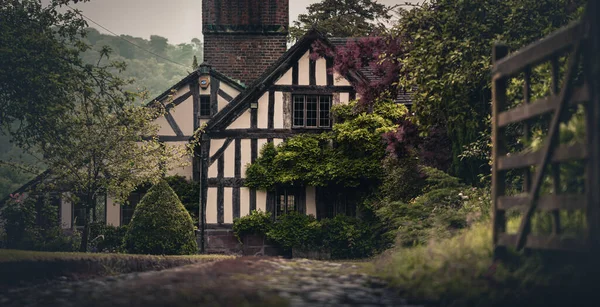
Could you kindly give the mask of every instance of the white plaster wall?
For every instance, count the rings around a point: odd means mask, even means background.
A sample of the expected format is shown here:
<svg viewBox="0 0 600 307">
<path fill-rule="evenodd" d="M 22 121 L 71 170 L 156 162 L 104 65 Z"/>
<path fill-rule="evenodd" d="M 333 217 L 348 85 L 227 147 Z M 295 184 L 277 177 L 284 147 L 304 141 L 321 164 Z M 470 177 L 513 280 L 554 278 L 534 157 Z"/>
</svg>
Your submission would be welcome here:
<svg viewBox="0 0 600 307">
<path fill-rule="evenodd" d="M 228 187 L 224 187 L 224 222 L 225 224 L 229 224 L 233 223 L 233 214 L 232 209 L 233 211 L 232 196 L 233 188 Z"/>
<path fill-rule="evenodd" d="M 288 71 L 281 77 L 275 82 L 275 84 L 280 85 L 291 85 L 293 81 L 293 74 L 292 69 L 288 69 Z"/>
<path fill-rule="evenodd" d="M 249 215 L 250 211 L 250 205 L 249 207 L 250 199 L 250 192 L 249 188 L 245 188 L 244 187 L 240 188 L 240 217 L 244 216 Z"/>
<path fill-rule="evenodd" d="M 194 121 L 193 110 L 193 97 L 191 96 L 186 99 L 186 100 L 176 107 L 170 111 L 175 121 L 185 136 L 186 135 L 193 135 L 193 125 Z"/>
<path fill-rule="evenodd" d="M 221 111 L 229 102 L 224 98 L 219 95 L 217 95 L 218 97 L 218 111 Z"/>
<path fill-rule="evenodd" d="M 258 108 L 257 112 L 258 114 L 257 119 L 258 123 L 257 124 L 258 128 L 266 129 L 268 126 L 268 105 L 269 97 L 268 99 L 269 93 L 265 92 L 258 101 Z"/>
<path fill-rule="evenodd" d="M 218 175 L 218 162 L 216 161 L 215 160 L 213 164 L 209 166 L 208 173 L 208 178 L 216 178 Z"/>
<path fill-rule="evenodd" d="M 326 86 L 327 84 L 327 70 L 326 59 L 325 59 L 321 57 L 316 61 L 316 84 L 320 86 Z"/>
<path fill-rule="evenodd" d="M 299 59 L 298 64 L 298 84 L 301 85 L 309 85 L 309 77 L 310 55 L 310 51 L 308 51 Z"/>
<path fill-rule="evenodd" d="M 257 143 L 258 150 L 259 156 L 264 146 L 268 141 L 267 139 L 259 139 L 258 138 Z"/>
<path fill-rule="evenodd" d="M 208 188 L 207 196 L 206 213 L 206 222 L 209 224 L 216 224 L 217 222 L 217 188 L 215 187 L 212 187 Z"/>
<path fill-rule="evenodd" d="M 339 99 L 340 104 L 346 104 L 348 103 L 350 99 L 349 100 L 350 96 L 349 93 L 339 93 Z"/>
<path fill-rule="evenodd" d="M 67 229 L 72 227 L 72 207 L 71 203 L 68 199 L 67 201 L 68 195 L 67 193 L 67 195 L 63 195 L 61 198 L 61 225 L 63 229 Z"/>
<path fill-rule="evenodd" d="M 251 126 L 251 114 L 250 109 L 247 110 L 243 112 L 232 124 L 227 127 L 229 129 L 249 129 Z"/>
<path fill-rule="evenodd" d="M 210 149 L 210 153 L 209 153 L 211 157 L 221 148 L 224 143 L 225 143 L 226 139 L 211 139 Z"/>
<path fill-rule="evenodd" d="M 251 140 L 247 139 L 242 139 L 241 142 L 241 165 L 242 169 L 241 174 L 242 178 L 246 178 L 246 171 L 247 165 L 251 163 Z"/>
<path fill-rule="evenodd" d="M 256 209 L 262 211 L 262 212 L 266 212 L 266 208 L 267 192 L 265 191 L 256 190 L 256 200 L 257 198 L 256 205 Z"/>
<path fill-rule="evenodd" d="M 313 186 L 310 186 L 306 187 L 306 214 L 308 215 L 312 215 L 316 217 L 317 213 L 316 206 L 316 188 Z"/>
<path fill-rule="evenodd" d="M 121 215 L 120 209 L 120 205 L 115 203 L 115 202 L 112 198 L 107 196 L 107 200 L 106 209 L 107 210 L 106 219 L 107 225 L 114 226 L 120 226 L 120 213 Z"/>
<path fill-rule="evenodd" d="M 176 89 L 176 91 L 173 96 L 173 100 L 174 100 L 180 97 L 190 91 L 190 89 L 188 85 L 184 85 L 178 89 Z M 170 102 L 166 100 L 163 102 L 167 103 Z"/>
<path fill-rule="evenodd" d="M 235 176 L 235 142 L 231 142 L 231 143 L 227 148 L 224 153 L 224 177 L 227 178 L 231 178 Z"/>
<path fill-rule="evenodd" d="M 274 95 L 275 100 L 274 103 L 274 128 L 277 129 L 281 129 L 284 127 L 283 110 L 283 92 L 275 92 Z"/>
<path fill-rule="evenodd" d="M 273 142 L 275 146 L 277 146 L 283 142 L 285 140 L 281 139 L 274 139 Z"/>
<path fill-rule="evenodd" d="M 163 136 L 175 136 L 176 134 L 172 128 L 170 126 L 168 122 L 164 116 L 155 119 L 153 123 L 153 124 L 157 125 L 160 127 L 158 131 L 158 135 Z"/>
<path fill-rule="evenodd" d="M 220 84 L 220 89 L 222 90 L 233 98 L 235 99 L 236 96 L 239 95 L 239 91 L 227 84 L 221 81 Z"/>
<path fill-rule="evenodd" d="M 349 81 L 344 77 L 340 75 L 336 72 L 334 72 L 334 85 L 337 86 L 349 86 L 351 85 Z"/>
<path fill-rule="evenodd" d="M 224 139 L 212 139 L 211 142 L 210 148 L 210 152 L 209 156 L 211 157 L 222 147 L 226 140 Z M 218 175 L 218 161 L 214 161 L 209 167 L 208 172 L 208 178 L 216 178 Z"/>
</svg>

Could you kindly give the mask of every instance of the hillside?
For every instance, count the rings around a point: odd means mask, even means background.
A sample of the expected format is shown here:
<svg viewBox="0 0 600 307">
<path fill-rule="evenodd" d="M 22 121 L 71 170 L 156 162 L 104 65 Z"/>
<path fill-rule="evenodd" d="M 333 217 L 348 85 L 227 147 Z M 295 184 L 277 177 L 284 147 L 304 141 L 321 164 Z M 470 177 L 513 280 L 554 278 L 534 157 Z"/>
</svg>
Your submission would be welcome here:
<svg viewBox="0 0 600 307">
<path fill-rule="evenodd" d="M 192 42 L 175 45 L 169 44 L 167 38 L 154 35 L 147 39 L 125 35 L 118 37 L 99 33 L 95 28 L 88 28 L 88 36 L 84 39 L 93 47 L 81 56 L 86 63 L 95 64 L 100 54 L 98 51 L 107 45 L 112 51 L 109 60 L 125 61 L 127 68 L 120 76 L 124 78 L 132 78 L 136 81 L 129 90 L 147 90 L 148 99 L 152 99 L 186 76 L 192 70 L 193 56 L 197 57 L 198 63 L 202 63 L 202 43 L 197 39 L 193 39 Z M 21 172 L 13 168 L 0 164 L 0 199 L 4 197 L 34 177 L 34 175 Z M 29 157 L 25 157 L 20 149 L 16 148 L 11 144 L 8 136 L 0 135 L 0 161 L 18 161 L 29 164 L 36 160 Z M 163 58 L 188 66 L 187 68 L 173 63 Z"/>
</svg>

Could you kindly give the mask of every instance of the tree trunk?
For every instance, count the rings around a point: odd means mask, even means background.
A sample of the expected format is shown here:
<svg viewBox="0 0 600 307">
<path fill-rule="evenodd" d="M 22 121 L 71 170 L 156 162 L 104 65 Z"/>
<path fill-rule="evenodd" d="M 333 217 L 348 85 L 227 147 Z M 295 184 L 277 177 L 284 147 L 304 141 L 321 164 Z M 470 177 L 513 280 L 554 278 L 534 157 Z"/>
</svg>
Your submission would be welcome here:
<svg viewBox="0 0 600 307">
<path fill-rule="evenodd" d="M 89 239 L 89 223 L 88 214 L 89 216 L 88 208 L 89 207 L 85 206 L 84 211 L 84 227 L 83 232 L 81 236 L 81 239 L 80 252 L 87 252 L 87 248 Z"/>
</svg>

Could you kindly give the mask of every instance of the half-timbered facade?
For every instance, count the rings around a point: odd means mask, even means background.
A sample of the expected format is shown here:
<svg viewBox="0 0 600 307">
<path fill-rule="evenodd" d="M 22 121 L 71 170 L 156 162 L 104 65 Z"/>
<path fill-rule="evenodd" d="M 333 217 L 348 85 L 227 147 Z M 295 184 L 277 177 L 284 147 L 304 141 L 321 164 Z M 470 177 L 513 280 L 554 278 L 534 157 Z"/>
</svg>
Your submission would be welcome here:
<svg viewBox="0 0 600 307">
<path fill-rule="evenodd" d="M 317 41 L 333 49 L 345 44 L 345 38 L 327 39 L 316 31 L 310 31 L 286 52 L 285 47 L 288 24 L 288 0 L 253 1 L 203 0 L 203 23 L 205 39 L 205 59 L 209 60 L 151 102 L 165 104 L 167 113 L 154 121 L 159 127 L 159 140 L 170 145 L 186 146 L 198 129 L 202 129 L 200 144 L 194 157 L 190 157 L 189 166 L 170 171 L 169 175 L 180 175 L 200 185 L 199 211 L 200 215 L 200 229 L 207 229 L 206 240 L 200 240 L 208 251 L 226 251 L 237 243 L 230 231 L 234 219 L 247 215 L 253 210 L 269 211 L 275 216 L 294 211 L 319 217 L 328 217 L 341 212 L 352 214 L 352 208 L 336 208 L 330 194 L 313 186 L 282 186 L 271 192 L 245 188 L 246 169 L 258 156 L 263 146 L 268 143 L 280 144 L 290 137 L 302 133 L 317 133 L 330 130 L 333 124 L 331 109 L 334 105 L 347 103 L 357 97 L 355 85 L 370 79 L 369 71 L 354 71 L 343 77 L 332 71 L 334 59 L 313 55 L 312 47 Z M 103 218 L 107 224 L 117 226 L 125 225 L 131 220 L 135 206 L 143 196 L 133 193 L 127 206 L 117 204 L 107 196 L 103 201 Z M 81 212 L 78 207 L 63 200 L 60 206 L 61 224 L 66 228 L 76 227 L 74 223 Z M 248 10 L 262 13 L 248 15 Z"/>
</svg>

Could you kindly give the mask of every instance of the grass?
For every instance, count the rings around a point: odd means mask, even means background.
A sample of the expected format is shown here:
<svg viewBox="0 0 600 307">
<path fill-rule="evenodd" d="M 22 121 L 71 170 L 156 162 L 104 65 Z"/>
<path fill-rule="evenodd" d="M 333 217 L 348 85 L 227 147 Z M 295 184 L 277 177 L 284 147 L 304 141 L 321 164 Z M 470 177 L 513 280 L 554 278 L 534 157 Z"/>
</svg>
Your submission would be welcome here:
<svg viewBox="0 0 600 307">
<path fill-rule="evenodd" d="M 573 255 L 538 254 L 527 257 L 514 253 L 507 263 L 493 263 L 491 231 L 490 222 L 477 224 L 454 237 L 411 248 L 399 248 L 391 250 L 373 260 L 373 272 L 386 280 L 401 291 L 405 297 L 442 306 L 552 306 L 560 304 L 583 306 L 589 303 L 588 299 L 595 294 L 599 279 L 597 265 L 580 257 L 574 260 Z"/>
<path fill-rule="evenodd" d="M 15 250 L 0 250 L 0 287 L 11 287 L 29 283 L 37 283 L 63 277 L 71 280 L 82 279 L 128 273 L 166 269 L 191 264 L 215 261 L 232 258 L 231 256 L 213 255 L 169 256 L 136 255 L 124 254 L 104 254 L 39 252 Z"/>
</svg>

